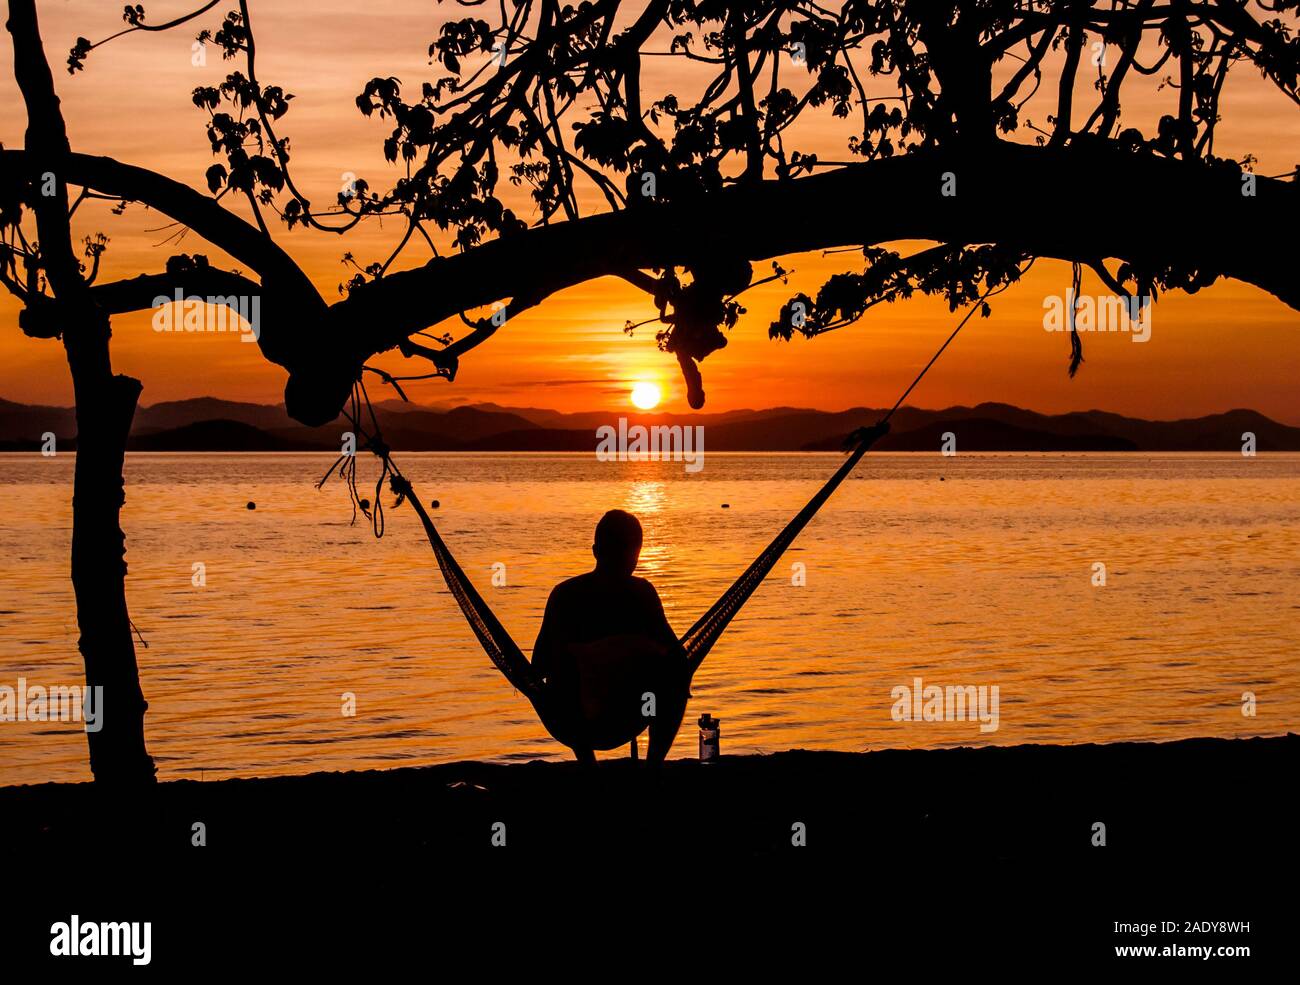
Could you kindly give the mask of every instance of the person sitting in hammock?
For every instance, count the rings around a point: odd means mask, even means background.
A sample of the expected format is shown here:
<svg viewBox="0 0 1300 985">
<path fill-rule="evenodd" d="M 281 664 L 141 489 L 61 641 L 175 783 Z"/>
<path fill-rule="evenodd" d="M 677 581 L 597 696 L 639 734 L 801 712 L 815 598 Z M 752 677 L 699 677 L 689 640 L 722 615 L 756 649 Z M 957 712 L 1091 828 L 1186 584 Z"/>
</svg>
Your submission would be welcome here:
<svg viewBox="0 0 1300 985">
<path fill-rule="evenodd" d="M 595 763 L 594 750 L 615 748 L 631 741 L 635 756 L 635 737 L 648 726 L 650 737 L 647 760 L 654 765 L 666 757 L 684 716 L 688 686 L 686 656 L 667 620 L 659 597 L 651 582 L 633 575 L 642 548 L 642 527 L 634 515 L 612 509 L 597 524 L 592 550 L 596 561 L 594 570 L 562 582 L 550 594 L 532 656 L 532 667 L 545 680 L 548 704 L 560 725 L 556 737 L 572 748 L 581 763 Z"/>
</svg>

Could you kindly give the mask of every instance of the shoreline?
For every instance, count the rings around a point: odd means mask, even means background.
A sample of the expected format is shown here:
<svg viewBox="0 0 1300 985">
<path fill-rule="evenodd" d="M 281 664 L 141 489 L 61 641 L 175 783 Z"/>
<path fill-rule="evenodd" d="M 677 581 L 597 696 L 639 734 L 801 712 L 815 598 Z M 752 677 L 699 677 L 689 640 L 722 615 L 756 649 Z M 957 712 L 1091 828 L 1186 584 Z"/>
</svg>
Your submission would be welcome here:
<svg viewBox="0 0 1300 985">
<path fill-rule="evenodd" d="M 938 852 L 978 853 L 978 858 L 1084 857 L 1099 850 L 1147 860 L 1232 860 L 1248 844 L 1253 852 L 1294 858 L 1296 825 L 1287 793 L 1300 759 L 1300 734 L 1288 735 L 1242 739 L 1186 739 L 1160 743 L 1000 746 L 854 752 L 801 751 L 724 757 L 714 765 L 678 758 L 655 770 L 625 759 L 606 761 L 588 772 L 575 763 L 539 761 L 505 764 L 470 761 L 416 767 L 216 781 L 170 780 L 139 792 L 106 790 L 86 781 L 0 787 L 0 832 L 10 843 L 39 851 L 133 848 L 149 855 L 192 852 L 199 823 L 207 846 L 218 852 L 313 854 L 349 846 L 413 852 L 446 861 L 504 847 L 530 854 L 712 852 L 727 856 L 773 855 L 798 846 L 859 856 Z"/>
</svg>

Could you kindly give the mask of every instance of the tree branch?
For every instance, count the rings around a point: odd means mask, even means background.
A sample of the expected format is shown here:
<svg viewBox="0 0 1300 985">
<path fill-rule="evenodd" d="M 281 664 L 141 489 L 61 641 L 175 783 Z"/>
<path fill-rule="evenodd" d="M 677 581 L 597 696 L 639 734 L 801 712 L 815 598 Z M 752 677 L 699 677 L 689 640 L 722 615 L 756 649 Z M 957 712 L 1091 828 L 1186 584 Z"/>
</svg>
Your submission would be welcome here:
<svg viewBox="0 0 1300 985">
<path fill-rule="evenodd" d="M 998 243 L 1032 255 L 1088 262 L 1100 256 L 1156 265 L 1180 263 L 1250 282 L 1300 309 L 1300 287 L 1284 254 L 1273 247 L 1268 230 L 1300 219 L 1300 192 L 1293 183 L 1258 177 L 1255 197 L 1243 197 L 1239 172 L 1105 147 L 1042 148 L 999 142 L 978 155 L 922 152 L 847 167 L 795 180 L 732 188 L 697 203 L 596 215 L 488 242 L 470 251 L 393 274 L 359 289 L 333 307 L 345 322 L 358 327 L 353 358 L 366 358 L 457 312 L 510 296 L 544 296 L 598 277 L 735 255 L 754 261 L 804 251 L 911 239 Z M 1124 224 L 1043 221 L 1044 216 L 1073 216 L 1082 202 L 1118 216 L 1143 217 Z M 958 175 L 959 196 L 945 199 L 940 193 L 944 172 Z M 1034 209 L 1015 208 L 1017 202 L 1035 202 Z"/>
</svg>

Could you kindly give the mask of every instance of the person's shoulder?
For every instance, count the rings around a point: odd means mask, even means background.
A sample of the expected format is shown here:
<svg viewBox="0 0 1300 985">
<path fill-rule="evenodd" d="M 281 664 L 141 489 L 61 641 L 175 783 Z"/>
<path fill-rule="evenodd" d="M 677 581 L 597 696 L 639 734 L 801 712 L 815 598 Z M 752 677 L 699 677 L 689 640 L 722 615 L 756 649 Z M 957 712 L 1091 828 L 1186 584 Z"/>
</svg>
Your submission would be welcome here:
<svg viewBox="0 0 1300 985">
<path fill-rule="evenodd" d="M 555 585 L 551 592 L 551 599 L 563 599 L 572 595 L 586 591 L 592 579 L 592 574 L 588 572 L 564 580 Z"/>
<path fill-rule="evenodd" d="M 645 597 L 657 600 L 659 598 L 657 590 L 649 580 L 638 576 L 633 576 L 631 580 L 634 586 L 634 590 Z"/>
</svg>

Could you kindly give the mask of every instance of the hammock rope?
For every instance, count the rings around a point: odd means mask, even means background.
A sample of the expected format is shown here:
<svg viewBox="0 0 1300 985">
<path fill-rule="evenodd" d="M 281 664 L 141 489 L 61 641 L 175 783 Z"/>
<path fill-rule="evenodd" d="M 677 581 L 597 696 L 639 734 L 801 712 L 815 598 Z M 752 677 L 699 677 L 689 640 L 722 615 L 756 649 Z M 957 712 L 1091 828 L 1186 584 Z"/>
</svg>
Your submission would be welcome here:
<svg viewBox="0 0 1300 985">
<path fill-rule="evenodd" d="M 543 683 L 528 660 L 467 576 L 446 545 L 406 477 L 395 472 L 392 483 L 400 493 L 404 490 L 422 523 L 445 582 L 487 655 L 511 684 L 537 706 L 542 695 Z"/>
<path fill-rule="evenodd" d="M 359 435 L 365 439 L 365 447 L 381 459 L 383 465 L 372 507 L 356 493 L 355 456 L 343 455 L 318 483 L 319 488 L 337 468 L 348 484 L 354 502 L 371 521 L 377 536 L 383 536 L 384 522 L 380 496 L 385 478 L 398 498 L 395 505 L 408 500 L 420 519 L 446 585 L 483 649 L 510 684 L 526 696 L 549 729 L 544 683 L 448 548 L 410 482 L 392 459 L 391 450 L 379 434 L 379 423 L 362 382 L 354 386 L 351 412 L 343 411 Z M 845 441 L 851 450 L 846 460 L 699 620 L 679 640 L 687 655 L 689 673 L 692 677 L 719 637 L 791 544 L 877 440 L 889 431 L 889 422 L 899 407 L 993 291 L 992 287 L 973 304 L 950 335 L 891 408 L 876 425 L 854 431 Z M 362 426 L 361 402 L 368 408 L 374 434 Z"/>
<path fill-rule="evenodd" d="M 890 419 L 988 296 L 988 291 L 972 306 L 953 331 L 890 409 L 874 427 L 861 429 L 848 437 L 854 446 L 847 460 L 706 613 L 680 638 L 687 655 L 689 670 L 692 676 L 732 619 L 802 530 L 850 473 L 876 440 L 888 432 Z"/>
</svg>

